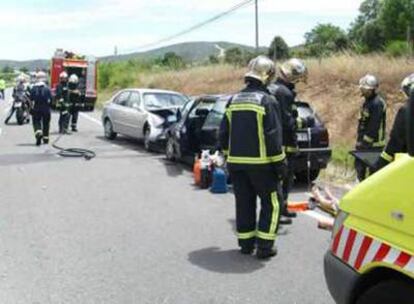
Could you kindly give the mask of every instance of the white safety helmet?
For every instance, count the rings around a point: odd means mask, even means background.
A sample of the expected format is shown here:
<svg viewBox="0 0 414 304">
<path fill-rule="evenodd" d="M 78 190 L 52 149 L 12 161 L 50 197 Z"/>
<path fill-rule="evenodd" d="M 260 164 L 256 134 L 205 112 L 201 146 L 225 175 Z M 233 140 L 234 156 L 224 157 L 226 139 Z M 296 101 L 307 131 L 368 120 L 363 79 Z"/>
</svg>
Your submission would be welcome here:
<svg viewBox="0 0 414 304">
<path fill-rule="evenodd" d="M 379 86 L 379 82 L 377 78 L 374 75 L 368 74 L 366 75 L 360 79 L 359 84 L 359 88 L 362 90 L 377 90 Z"/>
<path fill-rule="evenodd" d="M 27 80 L 26 79 L 24 75 L 22 74 L 20 74 L 16 79 L 16 81 L 18 84 L 23 83 Z"/>
<path fill-rule="evenodd" d="M 36 73 L 36 81 L 39 82 L 46 82 L 47 80 L 47 76 L 45 72 L 41 71 L 40 71 Z"/>
<path fill-rule="evenodd" d="M 79 79 L 77 75 L 75 74 L 71 74 L 69 78 L 69 83 L 78 83 L 79 81 Z"/>
<path fill-rule="evenodd" d="M 245 75 L 246 79 L 247 77 L 256 79 L 260 81 L 264 84 L 269 84 L 272 80 L 275 74 L 275 65 L 273 61 L 266 56 L 262 55 L 251 60 L 248 66 L 248 71 Z"/>
<path fill-rule="evenodd" d="M 306 66 L 302 60 L 296 58 L 292 58 L 287 61 L 280 66 L 280 71 L 283 77 L 287 79 L 289 81 L 293 83 L 298 82 L 302 80 L 306 83 L 308 71 Z"/>
<path fill-rule="evenodd" d="M 68 75 L 66 71 L 62 71 L 59 75 L 59 79 L 68 79 Z"/>
<path fill-rule="evenodd" d="M 401 84 L 401 90 L 408 96 L 410 96 L 412 90 L 413 92 L 414 88 L 414 73 L 404 78 L 404 79 Z"/>
</svg>

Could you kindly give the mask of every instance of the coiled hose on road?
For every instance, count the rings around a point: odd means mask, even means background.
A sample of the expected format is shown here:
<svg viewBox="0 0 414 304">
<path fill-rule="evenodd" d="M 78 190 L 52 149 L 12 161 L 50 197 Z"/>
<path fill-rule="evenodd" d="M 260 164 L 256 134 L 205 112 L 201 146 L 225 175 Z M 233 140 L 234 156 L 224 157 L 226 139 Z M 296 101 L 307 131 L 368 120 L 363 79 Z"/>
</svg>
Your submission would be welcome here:
<svg viewBox="0 0 414 304">
<path fill-rule="evenodd" d="M 52 147 L 59 151 L 58 154 L 62 157 L 66 157 L 77 158 L 82 157 L 86 160 L 90 160 L 96 157 L 96 153 L 94 151 L 86 149 L 80 148 L 64 148 L 57 145 L 57 144 L 62 137 L 63 133 L 56 138 L 52 144 Z"/>
</svg>

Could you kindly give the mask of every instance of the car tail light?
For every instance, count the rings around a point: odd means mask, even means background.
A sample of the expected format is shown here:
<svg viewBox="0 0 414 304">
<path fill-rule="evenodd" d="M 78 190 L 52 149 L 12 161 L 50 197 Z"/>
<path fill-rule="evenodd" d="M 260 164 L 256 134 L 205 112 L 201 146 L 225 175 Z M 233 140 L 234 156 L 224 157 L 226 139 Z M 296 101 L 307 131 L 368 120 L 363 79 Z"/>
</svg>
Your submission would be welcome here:
<svg viewBox="0 0 414 304">
<path fill-rule="evenodd" d="M 320 135 L 320 143 L 324 145 L 329 145 L 329 134 L 327 129 L 322 129 Z"/>
</svg>

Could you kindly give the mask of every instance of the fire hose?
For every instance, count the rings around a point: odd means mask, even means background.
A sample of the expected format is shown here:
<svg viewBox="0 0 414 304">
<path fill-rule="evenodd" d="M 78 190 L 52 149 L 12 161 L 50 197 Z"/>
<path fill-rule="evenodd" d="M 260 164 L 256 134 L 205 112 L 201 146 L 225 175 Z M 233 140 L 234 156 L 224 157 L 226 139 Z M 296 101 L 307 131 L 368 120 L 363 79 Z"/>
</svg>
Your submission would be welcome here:
<svg viewBox="0 0 414 304">
<path fill-rule="evenodd" d="M 52 144 L 53 148 L 59 151 L 58 154 L 59 156 L 64 157 L 77 158 L 82 157 L 86 160 L 90 160 L 96 157 L 96 153 L 94 151 L 82 148 L 64 148 L 59 146 L 58 143 L 62 137 L 63 133 L 56 138 Z"/>
</svg>

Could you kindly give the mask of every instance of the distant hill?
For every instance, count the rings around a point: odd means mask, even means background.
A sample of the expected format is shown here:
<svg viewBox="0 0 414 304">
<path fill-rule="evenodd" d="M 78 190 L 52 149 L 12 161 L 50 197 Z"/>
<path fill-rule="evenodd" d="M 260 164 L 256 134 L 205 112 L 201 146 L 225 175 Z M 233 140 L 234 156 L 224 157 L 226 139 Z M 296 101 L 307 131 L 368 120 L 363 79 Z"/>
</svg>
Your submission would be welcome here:
<svg viewBox="0 0 414 304">
<path fill-rule="evenodd" d="M 120 61 L 132 59 L 154 59 L 160 57 L 169 52 L 173 52 L 182 57 L 187 62 L 199 62 L 207 60 L 210 55 L 218 55 L 226 49 L 234 47 L 238 47 L 245 51 L 254 52 L 256 48 L 249 46 L 227 42 L 186 42 L 156 49 L 144 52 L 138 52 L 129 54 L 114 56 L 107 56 L 98 58 L 102 61 Z M 24 61 L 0 60 L 0 69 L 7 66 L 17 69 L 24 67 L 28 68 L 30 70 L 34 70 L 37 68 L 46 69 L 49 65 L 49 60 L 38 59 L 40 60 Z M 260 51 L 266 51 L 266 48 L 261 48 Z"/>
<path fill-rule="evenodd" d="M 20 61 L 8 60 L 0 60 L 0 69 L 6 66 L 7 66 L 11 67 L 15 69 L 19 69 L 24 67 L 30 70 L 36 70 L 37 68 L 44 69 L 48 68 L 49 64 L 49 60 L 43 59 L 39 59 L 37 60 Z"/>
<path fill-rule="evenodd" d="M 165 54 L 169 52 L 173 52 L 180 56 L 187 62 L 198 62 L 203 61 L 208 59 L 210 55 L 220 55 L 221 52 L 220 49 L 225 50 L 233 47 L 237 47 L 245 51 L 254 52 L 256 48 L 249 46 L 243 45 L 235 43 L 225 42 L 185 42 L 187 43 L 182 43 L 164 47 L 144 52 L 141 52 L 124 55 L 102 57 L 101 60 L 106 61 L 119 61 L 126 60 L 134 58 L 149 59 L 153 59 L 161 57 Z M 261 51 L 266 51 L 266 48 L 261 48 Z"/>
</svg>

